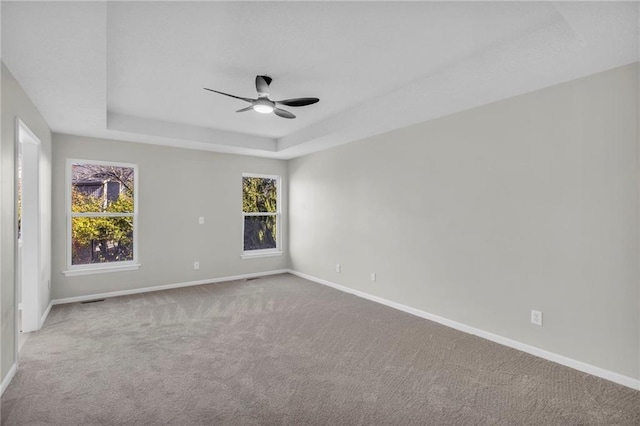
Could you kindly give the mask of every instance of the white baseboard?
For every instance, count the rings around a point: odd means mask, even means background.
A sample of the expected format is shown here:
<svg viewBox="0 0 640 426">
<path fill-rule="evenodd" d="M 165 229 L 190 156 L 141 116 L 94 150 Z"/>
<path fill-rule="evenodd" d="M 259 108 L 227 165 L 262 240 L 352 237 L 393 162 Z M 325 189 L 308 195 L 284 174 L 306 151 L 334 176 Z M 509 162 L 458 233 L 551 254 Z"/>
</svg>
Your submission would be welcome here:
<svg viewBox="0 0 640 426">
<path fill-rule="evenodd" d="M 277 270 L 224 277 L 178 283 L 149 287 L 94 294 L 52 300 L 51 305 L 65 304 L 105 298 L 151 292 L 179 288 L 206 284 L 252 278 L 286 273 L 290 272 L 286 269 Z"/>
<path fill-rule="evenodd" d="M 51 310 L 53 305 L 53 301 L 51 301 L 43 314 L 41 318 L 40 325 L 41 328 L 44 324 Z"/>
<path fill-rule="evenodd" d="M 293 270 L 287 272 L 302 278 L 337 289 L 341 291 L 397 309 L 413 315 L 427 319 L 460 331 L 480 337 L 539 357 L 622 385 L 640 391 L 640 380 L 636 379 L 595 366 L 517 341 L 433 314 L 357 290 L 337 284 Z"/>
<path fill-rule="evenodd" d="M 17 365 L 18 364 L 14 363 L 5 377 L 2 381 L 0 385 L 0 396 L 3 396 L 2 395 L 7 388 L 17 372 Z"/>
</svg>

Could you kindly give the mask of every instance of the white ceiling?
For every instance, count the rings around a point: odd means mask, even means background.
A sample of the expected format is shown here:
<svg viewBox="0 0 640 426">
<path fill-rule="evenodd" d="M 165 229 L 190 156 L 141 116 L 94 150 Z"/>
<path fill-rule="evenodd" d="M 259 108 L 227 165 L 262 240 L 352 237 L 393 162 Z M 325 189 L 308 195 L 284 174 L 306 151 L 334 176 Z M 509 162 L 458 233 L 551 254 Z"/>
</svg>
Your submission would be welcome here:
<svg viewBox="0 0 640 426">
<path fill-rule="evenodd" d="M 639 4 L 635 2 L 576 3 L 550 2 L 189 2 L 2 2 L 2 58 L 55 132 L 279 158 L 289 158 L 428 120 L 639 60 Z M 314 96 L 320 98 L 320 103 L 302 108 L 285 108 L 298 115 L 294 121 L 252 112 L 235 113 L 247 103 L 203 90 L 207 87 L 245 97 L 256 97 L 254 80 L 257 73 L 272 76 L 271 99 Z"/>
</svg>

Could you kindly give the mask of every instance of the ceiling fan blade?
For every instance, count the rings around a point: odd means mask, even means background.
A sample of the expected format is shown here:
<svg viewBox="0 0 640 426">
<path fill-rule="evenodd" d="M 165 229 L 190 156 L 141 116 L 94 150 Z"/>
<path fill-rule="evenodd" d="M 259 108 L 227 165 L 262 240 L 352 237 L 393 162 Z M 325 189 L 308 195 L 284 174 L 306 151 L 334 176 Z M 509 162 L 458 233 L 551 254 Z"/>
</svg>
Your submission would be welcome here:
<svg viewBox="0 0 640 426">
<path fill-rule="evenodd" d="M 248 111 L 253 110 L 253 105 L 252 105 L 250 106 L 249 106 L 245 108 L 237 110 L 236 112 L 244 112 Z"/>
<path fill-rule="evenodd" d="M 274 113 L 279 116 L 283 118 L 292 119 L 296 118 L 296 116 L 290 112 L 287 111 L 279 108 L 274 108 Z"/>
<path fill-rule="evenodd" d="M 279 101 L 275 101 L 276 104 L 279 104 L 293 107 L 297 107 L 309 105 L 319 102 L 319 98 L 313 98 L 309 97 L 307 98 L 299 98 L 283 100 Z"/>
<path fill-rule="evenodd" d="M 204 90 L 206 90 L 217 93 L 223 95 L 238 99 L 248 102 L 253 103 L 254 99 L 246 98 L 233 95 L 215 90 L 207 88 L 204 88 Z"/>
<path fill-rule="evenodd" d="M 260 97 L 268 97 L 269 93 L 269 86 L 272 80 L 270 77 L 266 76 L 262 76 L 258 75 L 257 77 L 256 75 L 256 89 Z"/>
</svg>

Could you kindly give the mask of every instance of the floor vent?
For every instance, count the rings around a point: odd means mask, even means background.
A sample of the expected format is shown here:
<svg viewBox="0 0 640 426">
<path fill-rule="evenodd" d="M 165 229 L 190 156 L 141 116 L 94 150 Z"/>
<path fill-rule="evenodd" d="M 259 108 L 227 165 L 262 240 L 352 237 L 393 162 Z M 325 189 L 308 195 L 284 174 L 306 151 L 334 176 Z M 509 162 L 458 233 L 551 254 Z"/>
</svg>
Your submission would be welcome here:
<svg viewBox="0 0 640 426">
<path fill-rule="evenodd" d="M 250 281 L 259 279 L 261 277 L 254 277 L 250 278 L 247 278 L 246 281 Z"/>
<path fill-rule="evenodd" d="M 92 303 L 101 302 L 105 301 L 105 299 L 94 299 L 96 300 L 91 300 L 80 302 L 82 304 L 88 304 Z"/>
</svg>

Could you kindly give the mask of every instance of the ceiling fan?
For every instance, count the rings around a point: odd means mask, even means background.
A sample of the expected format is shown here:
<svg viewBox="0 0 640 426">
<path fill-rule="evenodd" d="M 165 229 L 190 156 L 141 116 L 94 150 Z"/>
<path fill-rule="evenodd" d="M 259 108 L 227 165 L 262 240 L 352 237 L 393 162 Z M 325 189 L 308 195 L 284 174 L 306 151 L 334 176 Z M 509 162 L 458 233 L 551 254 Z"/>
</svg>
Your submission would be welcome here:
<svg viewBox="0 0 640 426">
<path fill-rule="evenodd" d="M 269 97 L 269 86 L 272 81 L 271 77 L 258 75 L 255 81 L 256 87 L 258 94 L 258 98 L 254 99 L 237 96 L 207 88 L 203 88 L 206 90 L 248 102 L 252 104 L 235 112 L 243 112 L 253 110 L 263 114 L 274 113 L 280 117 L 290 119 L 297 117 L 292 113 L 277 107 L 277 105 L 283 105 L 293 107 L 298 107 L 310 105 L 318 102 L 320 99 L 311 97 L 289 99 L 277 101 L 272 101 Z"/>
</svg>

